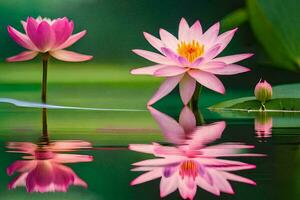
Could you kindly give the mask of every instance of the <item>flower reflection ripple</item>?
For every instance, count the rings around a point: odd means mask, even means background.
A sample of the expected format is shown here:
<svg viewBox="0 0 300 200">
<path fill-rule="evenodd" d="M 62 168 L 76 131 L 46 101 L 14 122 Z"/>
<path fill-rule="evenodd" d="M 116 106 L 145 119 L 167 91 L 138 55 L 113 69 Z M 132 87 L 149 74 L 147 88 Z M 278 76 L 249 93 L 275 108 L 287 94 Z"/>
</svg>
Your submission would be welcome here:
<svg viewBox="0 0 300 200">
<path fill-rule="evenodd" d="M 18 160 L 11 164 L 7 169 L 7 174 L 10 176 L 15 173 L 19 173 L 19 175 L 9 183 L 8 188 L 13 189 L 17 187 L 25 187 L 28 192 L 67 192 L 68 188 L 73 185 L 87 187 L 87 183 L 78 176 L 70 167 L 65 165 L 69 163 L 91 162 L 94 158 L 88 155 L 70 154 L 69 152 L 92 148 L 90 142 L 71 140 L 59 141 L 45 142 L 37 144 L 26 142 L 10 142 L 7 146 L 10 152 L 21 153 L 26 155 L 22 156 L 23 160 Z"/>
<path fill-rule="evenodd" d="M 160 196 L 165 197 L 178 189 L 180 194 L 183 199 L 194 199 L 198 187 L 218 196 L 222 193 L 234 194 L 234 191 L 229 181 L 236 181 L 253 185 L 257 185 L 254 181 L 244 177 L 237 175 L 231 172 L 256 168 L 255 165 L 233 160 L 225 159 L 226 157 L 263 156 L 262 154 L 247 153 L 245 150 L 254 148 L 254 146 L 241 143 L 229 143 L 211 144 L 221 137 L 226 125 L 224 121 L 214 123 L 200 126 L 196 126 L 195 117 L 192 112 L 188 107 L 184 107 L 179 118 L 179 123 L 174 119 L 160 112 L 153 108 L 149 109 L 154 118 L 158 123 L 167 140 L 175 144 L 167 146 L 156 143 L 148 144 L 131 144 L 129 147 L 130 150 L 149 154 L 152 154 L 155 158 L 134 163 L 132 171 L 145 172 L 132 181 L 130 185 L 135 185 L 160 178 Z"/>
</svg>

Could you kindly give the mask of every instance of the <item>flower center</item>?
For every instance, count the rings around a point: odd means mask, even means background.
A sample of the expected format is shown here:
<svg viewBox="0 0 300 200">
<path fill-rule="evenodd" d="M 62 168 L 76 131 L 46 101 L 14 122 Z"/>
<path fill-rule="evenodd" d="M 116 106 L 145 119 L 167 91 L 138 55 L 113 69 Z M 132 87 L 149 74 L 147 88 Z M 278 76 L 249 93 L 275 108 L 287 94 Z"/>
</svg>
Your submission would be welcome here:
<svg viewBox="0 0 300 200">
<path fill-rule="evenodd" d="M 180 168 L 179 173 L 182 178 L 184 178 L 184 176 L 193 177 L 194 180 L 198 174 L 198 165 L 195 161 L 191 160 L 186 160 L 188 161 L 184 161 L 181 165 Z"/>
<path fill-rule="evenodd" d="M 203 55 L 204 51 L 204 45 L 202 45 L 198 42 L 194 40 L 192 41 L 187 43 L 183 41 L 184 42 L 179 43 L 178 46 L 177 50 L 178 54 L 185 58 L 190 62 L 192 62 L 196 59 L 202 55 Z"/>
</svg>

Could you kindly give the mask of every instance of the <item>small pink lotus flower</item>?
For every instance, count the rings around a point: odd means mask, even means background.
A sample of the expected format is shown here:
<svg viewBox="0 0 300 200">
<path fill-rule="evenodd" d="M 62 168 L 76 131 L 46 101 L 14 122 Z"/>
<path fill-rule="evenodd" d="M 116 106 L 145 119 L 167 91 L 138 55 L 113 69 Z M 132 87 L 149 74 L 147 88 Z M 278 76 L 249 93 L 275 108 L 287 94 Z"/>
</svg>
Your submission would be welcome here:
<svg viewBox="0 0 300 200">
<path fill-rule="evenodd" d="M 271 99 L 272 97 L 272 87 L 268 82 L 264 80 L 260 80 L 257 84 L 255 88 L 254 94 L 255 94 L 257 100 L 258 100 L 263 104 L 267 101 Z"/>
<path fill-rule="evenodd" d="M 69 21 L 69 19 L 65 17 L 52 20 L 47 18 L 43 18 L 39 17 L 35 19 L 31 17 L 28 17 L 26 22 L 21 20 L 25 33 L 25 34 L 22 33 L 10 26 L 8 26 L 8 32 L 12 39 L 21 46 L 29 50 L 7 59 L 8 62 L 14 62 L 30 60 L 37 56 L 39 52 L 40 53 L 48 53 L 52 56 L 59 60 L 71 62 L 77 62 L 84 61 L 92 59 L 92 56 L 85 55 L 69 51 L 63 49 L 67 48 L 72 45 L 80 39 L 86 34 L 85 30 L 73 35 L 72 34 L 74 26 L 73 21 Z"/>
<path fill-rule="evenodd" d="M 72 151 L 83 148 L 90 148 L 92 144 L 82 141 L 61 141 L 57 142 L 53 142 L 45 146 L 37 146 L 36 144 L 24 142 L 12 142 L 8 144 L 8 149 L 17 149 L 9 152 L 15 152 L 29 154 L 28 156 L 23 156 L 24 160 L 15 161 L 14 163 L 7 168 L 7 174 L 11 175 L 18 171 L 21 174 L 8 184 L 8 188 L 13 189 L 20 186 L 26 187 L 28 192 L 66 192 L 71 185 L 76 185 L 84 187 L 87 187 L 87 183 L 77 176 L 75 172 L 71 168 L 64 165 L 66 163 L 90 162 L 93 160 L 93 156 L 72 154 L 63 154 L 58 152 L 63 152 Z"/>
<path fill-rule="evenodd" d="M 153 104 L 171 92 L 179 82 L 180 97 L 185 105 L 189 102 L 195 90 L 197 82 L 210 89 L 223 94 L 225 93 L 225 89 L 222 83 L 215 75 L 230 75 L 237 74 L 249 71 L 249 69 L 236 64 L 236 62 L 243 60 L 252 56 L 254 54 L 240 54 L 216 58 L 225 48 L 231 40 L 237 29 L 234 29 L 218 35 L 220 27 L 219 21 L 203 33 L 201 25 L 199 21 L 197 21 L 190 27 L 184 18 L 182 18 L 179 25 L 178 38 L 163 29 L 160 29 L 160 39 L 157 38 L 147 33 L 143 33 L 146 39 L 154 48 L 158 50 L 161 54 L 156 53 L 144 50 L 135 49 L 133 52 L 157 64 L 152 66 L 132 70 L 131 74 L 143 74 L 166 78 L 165 82 L 160 87 L 148 103 L 148 105 Z"/>
<path fill-rule="evenodd" d="M 164 197 L 175 191 L 178 188 L 180 194 L 183 199 L 194 199 L 198 186 L 209 192 L 219 196 L 221 192 L 231 194 L 235 193 L 228 180 L 255 185 L 255 181 L 230 173 L 233 171 L 252 169 L 257 166 L 241 162 L 224 159 L 220 157 L 253 156 L 262 156 L 259 154 L 250 154 L 242 153 L 241 150 L 253 148 L 253 146 L 240 143 L 225 143 L 208 146 L 209 143 L 213 142 L 220 137 L 225 126 L 225 122 L 218 122 L 213 124 L 201 127 L 187 140 L 185 145 L 180 145 L 176 147 L 164 146 L 154 143 L 152 145 L 138 144 L 129 145 L 129 149 L 134 151 L 151 154 L 158 158 L 141 161 L 133 164 L 136 168 L 131 170 L 146 172 L 132 181 L 130 185 L 136 185 L 159 178 L 161 178 L 160 185 L 160 196 Z"/>
<path fill-rule="evenodd" d="M 92 59 L 92 56 L 80 54 L 71 51 L 63 50 L 72 45 L 76 42 L 86 34 L 85 30 L 73 35 L 72 35 L 74 26 L 73 21 L 69 21 L 69 19 L 65 17 L 52 20 L 47 18 L 43 18 L 39 17 L 35 19 L 31 17 L 28 17 L 26 22 L 21 20 L 25 33 L 25 34 L 22 33 L 10 26 L 8 26 L 8 32 L 14 41 L 23 47 L 30 51 L 25 51 L 15 56 L 6 59 L 9 62 L 14 62 L 30 60 L 36 57 L 40 52 L 42 55 L 43 70 L 42 89 L 42 96 L 41 94 L 42 103 L 46 103 L 47 95 L 47 74 L 49 55 L 59 60 L 71 62 L 77 62 L 86 61 Z"/>
</svg>

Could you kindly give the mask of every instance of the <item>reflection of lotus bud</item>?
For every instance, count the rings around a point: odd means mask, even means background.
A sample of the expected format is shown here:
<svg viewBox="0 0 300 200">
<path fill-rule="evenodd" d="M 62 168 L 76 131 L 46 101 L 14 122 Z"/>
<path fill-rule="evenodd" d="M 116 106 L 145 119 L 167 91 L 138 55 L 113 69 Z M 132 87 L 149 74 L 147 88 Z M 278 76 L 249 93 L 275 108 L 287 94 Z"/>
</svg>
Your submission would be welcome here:
<svg viewBox="0 0 300 200">
<path fill-rule="evenodd" d="M 255 91 L 254 92 L 257 100 L 262 101 L 260 102 L 264 103 L 269 100 L 271 99 L 272 95 L 272 87 L 268 82 L 264 80 L 260 80 L 257 84 L 255 88 Z"/>
<path fill-rule="evenodd" d="M 266 138 L 271 137 L 272 133 L 272 129 L 273 123 L 272 117 L 268 116 L 264 113 L 261 113 L 255 117 L 255 131 L 258 138 Z"/>
</svg>

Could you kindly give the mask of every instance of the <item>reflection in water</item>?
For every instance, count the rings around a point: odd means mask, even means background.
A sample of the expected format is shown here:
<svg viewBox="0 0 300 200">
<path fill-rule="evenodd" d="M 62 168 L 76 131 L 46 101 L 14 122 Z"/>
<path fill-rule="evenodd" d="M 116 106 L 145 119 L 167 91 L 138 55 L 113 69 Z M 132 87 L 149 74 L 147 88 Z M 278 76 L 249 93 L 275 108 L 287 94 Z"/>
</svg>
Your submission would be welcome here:
<svg viewBox="0 0 300 200">
<path fill-rule="evenodd" d="M 87 187 L 87 183 L 80 178 L 71 168 L 65 165 L 68 163 L 91 162 L 94 157 L 87 155 L 80 155 L 67 153 L 85 149 L 87 149 L 92 147 L 89 142 L 72 140 L 62 141 L 50 141 L 48 136 L 47 123 L 47 110 L 43 108 L 43 135 L 38 144 L 26 142 L 9 142 L 7 146 L 10 152 L 26 154 L 22 158 L 24 159 L 13 162 L 7 169 L 7 174 L 10 176 L 17 172 L 21 174 L 11 181 L 8 186 L 9 189 L 13 189 L 20 186 L 26 187 L 28 192 L 66 192 L 70 186 L 75 185 L 85 187 Z"/>
<path fill-rule="evenodd" d="M 151 114 L 158 124 L 162 132 L 167 140 L 175 144 L 180 144 L 182 143 L 198 128 L 196 118 L 193 112 L 186 106 L 181 110 L 178 122 L 176 120 L 169 116 L 157 110 L 152 107 L 148 107 L 149 110 Z"/>
<path fill-rule="evenodd" d="M 131 185 L 140 184 L 154 179 L 161 178 L 160 185 L 160 194 L 163 198 L 178 189 L 181 197 L 185 199 L 193 199 L 196 193 L 198 186 L 207 191 L 219 196 L 221 192 L 233 194 L 234 192 L 229 180 L 255 185 L 255 182 L 247 178 L 231 173 L 233 171 L 252 169 L 257 166 L 234 160 L 223 159 L 226 157 L 255 156 L 263 156 L 260 154 L 248 154 L 243 151 L 247 150 L 255 147 L 241 143 L 224 143 L 213 145 L 208 145 L 220 138 L 224 130 L 226 125 L 223 121 L 203 126 L 196 126 L 187 108 L 184 108 L 180 116 L 179 124 L 173 119 L 159 112 L 152 108 L 149 108 L 152 114 L 159 124 L 164 134 L 167 133 L 167 137 L 176 142 L 176 146 L 165 146 L 155 143 L 150 145 L 144 144 L 133 144 L 129 146 L 131 150 L 144 153 L 153 154 L 156 158 L 142 161 L 132 164 L 136 167 L 132 171 L 139 171 L 146 172 L 131 182 Z M 188 117 L 183 119 L 183 116 Z"/>
<path fill-rule="evenodd" d="M 268 116 L 268 114 L 264 112 L 260 113 L 258 113 L 255 118 L 255 124 L 254 122 L 255 128 L 255 133 L 256 131 L 257 138 L 261 139 L 262 142 L 264 140 L 262 139 L 268 138 L 272 136 L 272 131 L 273 121 L 271 116 Z"/>
</svg>

